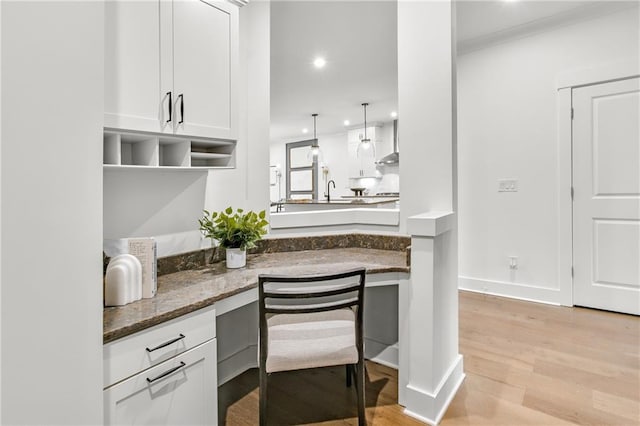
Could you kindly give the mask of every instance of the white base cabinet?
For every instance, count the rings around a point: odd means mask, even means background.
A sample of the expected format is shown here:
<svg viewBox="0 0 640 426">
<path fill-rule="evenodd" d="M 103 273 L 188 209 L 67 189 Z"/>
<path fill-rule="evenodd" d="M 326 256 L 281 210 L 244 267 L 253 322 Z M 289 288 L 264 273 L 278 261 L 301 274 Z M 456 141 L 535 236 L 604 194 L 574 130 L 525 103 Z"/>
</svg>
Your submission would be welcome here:
<svg viewBox="0 0 640 426">
<path fill-rule="evenodd" d="M 199 346 L 108 388 L 104 391 L 105 425 L 217 425 L 217 385 L 216 338 Z"/>
<path fill-rule="evenodd" d="M 215 336 L 215 309 L 208 307 L 104 345 L 104 425 L 217 425 L 217 340 Z"/>
</svg>

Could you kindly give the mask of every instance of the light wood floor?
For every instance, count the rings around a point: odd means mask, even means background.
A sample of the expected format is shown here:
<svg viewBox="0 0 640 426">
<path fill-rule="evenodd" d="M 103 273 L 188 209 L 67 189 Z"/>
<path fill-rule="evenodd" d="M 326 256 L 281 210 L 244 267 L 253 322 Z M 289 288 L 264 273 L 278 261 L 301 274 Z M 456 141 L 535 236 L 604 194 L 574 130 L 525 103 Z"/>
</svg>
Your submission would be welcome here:
<svg viewBox="0 0 640 426">
<path fill-rule="evenodd" d="M 640 425 L 640 317 L 587 309 L 558 307 L 464 292 L 460 292 L 460 351 L 464 357 L 465 381 L 450 406 L 441 424 L 445 426 L 458 425 Z M 357 424 L 354 390 L 344 386 L 344 367 L 275 374 L 270 378 L 269 424 L 277 425 L 306 424 L 338 425 Z M 369 425 L 420 425 L 417 421 L 404 415 L 402 407 L 397 404 L 397 371 L 368 361 L 367 366 L 367 419 Z M 256 425 L 258 421 L 258 374 L 254 368 L 222 386 L 219 391 L 219 417 L 222 425 Z"/>
</svg>

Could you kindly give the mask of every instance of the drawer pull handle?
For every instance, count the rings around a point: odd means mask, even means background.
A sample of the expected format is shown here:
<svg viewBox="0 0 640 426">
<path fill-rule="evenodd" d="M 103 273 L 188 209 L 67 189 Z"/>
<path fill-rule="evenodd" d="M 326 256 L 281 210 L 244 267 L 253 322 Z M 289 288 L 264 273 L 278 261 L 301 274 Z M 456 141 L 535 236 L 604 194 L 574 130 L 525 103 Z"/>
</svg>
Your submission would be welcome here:
<svg viewBox="0 0 640 426">
<path fill-rule="evenodd" d="M 165 377 L 169 375 L 186 366 L 186 365 L 182 360 L 179 365 L 167 371 L 152 379 L 148 378 L 146 378 L 146 379 L 148 383 L 152 383 Z"/>
<path fill-rule="evenodd" d="M 185 338 L 185 336 L 181 332 L 178 337 L 162 344 L 151 349 L 147 347 L 146 350 L 149 353 L 159 349 L 163 348 L 179 341 Z"/>
</svg>

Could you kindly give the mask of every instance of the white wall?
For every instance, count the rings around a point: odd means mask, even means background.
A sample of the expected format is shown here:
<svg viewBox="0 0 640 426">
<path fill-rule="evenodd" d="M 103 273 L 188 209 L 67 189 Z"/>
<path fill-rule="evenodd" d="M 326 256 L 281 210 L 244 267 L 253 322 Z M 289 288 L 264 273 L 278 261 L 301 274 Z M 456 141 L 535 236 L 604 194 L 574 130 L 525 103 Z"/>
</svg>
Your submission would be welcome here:
<svg viewBox="0 0 640 426">
<path fill-rule="evenodd" d="M 158 256 L 164 256 L 209 247 L 211 242 L 203 238 L 198 229 L 197 219 L 202 216 L 202 210 L 218 211 L 230 206 L 261 211 L 269 208 L 268 189 L 268 169 L 269 95 L 269 26 L 270 2 L 254 2 L 240 9 L 240 21 L 239 112 L 238 121 L 239 137 L 236 149 L 236 168 L 205 171 L 118 170 L 106 172 L 104 182 L 104 239 L 154 236 L 158 242 Z"/>
<path fill-rule="evenodd" d="M 246 129 L 249 148 L 247 152 L 247 207 L 257 211 L 265 209 L 269 212 L 269 148 L 268 144 L 270 127 L 270 18 L 271 5 L 268 1 L 253 2 L 242 8 L 240 16 L 241 28 L 241 58 L 244 57 L 244 72 L 246 76 L 246 92 L 243 98 L 246 108 L 241 107 L 241 113 L 246 110 L 246 126 L 241 126 L 241 132 Z"/>
<path fill-rule="evenodd" d="M 332 195 L 338 197 L 342 195 L 348 195 L 353 193 L 349 189 L 347 166 L 347 134 L 346 131 L 342 133 L 332 134 L 322 134 L 318 135 L 318 142 L 321 148 L 323 159 L 323 163 L 329 170 L 327 180 L 334 180 L 336 184 L 336 189 L 332 189 Z M 279 165 L 282 174 L 280 186 L 280 191 L 282 198 L 286 198 L 286 187 L 287 183 L 286 166 L 286 144 L 289 143 L 308 139 L 305 134 L 303 137 L 270 143 L 270 165 Z M 319 169 L 319 196 L 322 200 L 325 191 L 324 180 L 321 166 Z M 270 195 L 272 201 L 277 201 L 278 193 L 278 186 L 271 186 Z"/>
<path fill-rule="evenodd" d="M 460 287 L 492 293 L 556 303 L 560 303 L 560 288 L 570 286 L 571 282 L 558 282 L 558 245 L 559 219 L 557 213 L 558 185 L 558 122 L 556 79 L 567 72 L 627 60 L 638 62 L 640 49 L 638 7 L 632 9 L 496 45 L 460 56 L 458 62 L 460 261 Z M 516 178 L 520 189 L 515 193 L 497 193 L 497 179 Z M 517 256 L 519 267 L 514 271 L 509 269 L 508 256 Z"/>
<path fill-rule="evenodd" d="M 2 424 L 100 424 L 102 420 L 102 180 L 103 48 L 103 4 L 99 2 L 2 2 L 2 104 L 1 223 L 2 285 L 2 366 Z"/>
</svg>

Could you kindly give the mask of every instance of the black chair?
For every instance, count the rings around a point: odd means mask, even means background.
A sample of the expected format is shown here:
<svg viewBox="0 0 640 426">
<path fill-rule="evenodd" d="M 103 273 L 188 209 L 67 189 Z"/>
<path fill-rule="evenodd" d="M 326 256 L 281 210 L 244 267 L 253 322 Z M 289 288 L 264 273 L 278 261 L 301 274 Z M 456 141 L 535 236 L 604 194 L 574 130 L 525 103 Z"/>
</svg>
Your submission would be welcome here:
<svg viewBox="0 0 640 426">
<path fill-rule="evenodd" d="M 363 305 L 365 278 L 365 268 L 360 268 L 332 274 L 300 276 L 259 275 L 260 367 L 260 390 L 259 407 L 260 425 L 267 425 L 267 385 L 269 373 L 339 365 L 346 365 L 348 387 L 351 382 L 351 373 L 355 370 L 359 425 L 366 425 L 365 415 L 363 333 Z"/>
</svg>

